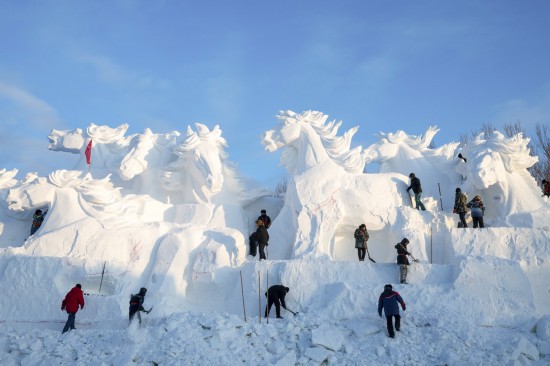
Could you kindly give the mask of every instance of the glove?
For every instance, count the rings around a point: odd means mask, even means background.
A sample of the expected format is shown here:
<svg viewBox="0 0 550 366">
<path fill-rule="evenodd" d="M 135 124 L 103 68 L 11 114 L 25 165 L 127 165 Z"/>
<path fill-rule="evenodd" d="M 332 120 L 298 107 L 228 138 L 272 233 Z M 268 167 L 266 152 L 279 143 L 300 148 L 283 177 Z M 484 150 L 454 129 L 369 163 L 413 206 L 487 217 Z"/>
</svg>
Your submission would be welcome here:
<svg viewBox="0 0 550 366">
<path fill-rule="evenodd" d="M 453 210 L 454 215 L 455 214 L 457 213 L 457 209 L 455 207 Z"/>
<path fill-rule="evenodd" d="M 405 305 L 403 308 L 403 311 L 407 310 L 406 309 Z"/>
<path fill-rule="evenodd" d="M 382 317 L 382 315 L 383 314 L 379 313 L 379 316 Z"/>
<path fill-rule="evenodd" d="M 84 305 L 81 305 L 80 307 L 81 311 L 84 307 Z"/>
<path fill-rule="evenodd" d="M 65 309 L 65 307 L 63 306 L 61 306 L 61 310 L 64 311 Z"/>
</svg>

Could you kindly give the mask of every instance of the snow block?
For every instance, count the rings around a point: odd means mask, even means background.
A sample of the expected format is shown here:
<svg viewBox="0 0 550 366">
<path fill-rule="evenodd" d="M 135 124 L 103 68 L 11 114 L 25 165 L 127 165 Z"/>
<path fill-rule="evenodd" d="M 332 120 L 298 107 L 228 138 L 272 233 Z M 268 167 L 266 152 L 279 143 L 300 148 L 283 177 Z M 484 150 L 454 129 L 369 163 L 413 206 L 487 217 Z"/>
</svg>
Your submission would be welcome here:
<svg viewBox="0 0 550 366">
<path fill-rule="evenodd" d="M 538 337 L 542 340 L 550 340 L 550 315 L 543 315 L 539 320 L 536 325 L 536 333 Z"/>
<path fill-rule="evenodd" d="M 324 348 L 318 347 L 313 347 L 306 350 L 305 355 L 306 356 L 310 358 L 310 359 L 319 363 L 319 364 L 325 361 L 332 353 L 328 350 Z"/>
<path fill-rule="evenodd" d="M 511 356 L 511 360 L 520 360 L 522 356 L 535 361 L 539 360 L 540 356 L 537 347 L 530 342 L 525 338 L 521 338 L 518 342 Z"/>
<path fill-rule="evenodd" d="M 336 351 L 340 350 L 344 342 L 345 338 L 344 334 L 338 329 L 332 329 L 325 325 L 324 325 L 316 329 L 312 330 L 312 344 L 322 346 L 330 350 Z"/>
</svg>

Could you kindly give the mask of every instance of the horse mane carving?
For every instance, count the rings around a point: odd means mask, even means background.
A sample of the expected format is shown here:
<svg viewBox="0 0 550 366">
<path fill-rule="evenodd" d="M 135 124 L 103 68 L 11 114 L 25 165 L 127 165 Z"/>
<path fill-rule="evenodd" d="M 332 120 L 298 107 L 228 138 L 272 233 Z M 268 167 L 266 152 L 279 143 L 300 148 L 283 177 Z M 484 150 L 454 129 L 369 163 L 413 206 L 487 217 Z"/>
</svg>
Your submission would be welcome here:
<svg viewBox="0 0 550 366">
<path fill-rule="evenodd" d="M 359 128 L 355 126 L 340 136 L 336 135 L 343 121 L 335 121 L 327 122 L 328 116 L 319 111 L 306 111 L 299 114 L 292 111 L 281 111 L 277 117 L 281 121 L 281 125 L 275 130 L 266 131 L 262 141 L 266 146 L 266 150 L 272 152 L 281 147 L 286 147 L 281 158 L 282 165 L 292 174 L 298 174 L 309 168 L 326 160 L 325 157 L 331 160 L 346 171 L 350 173 L 363 173 L 364 163 L 361 146 L 350 149 L 352 138 Z M 307 162 L 300 162 L 299 158 L 306 155 L 302 150 L 307 146 L 315 158 Z M 294 143 L 301 138 L 303 143 Z M 301 131 L 291 131 L 297 128 Z M 305 166 L 300 167 L 300 163 Z"/>
</svg>

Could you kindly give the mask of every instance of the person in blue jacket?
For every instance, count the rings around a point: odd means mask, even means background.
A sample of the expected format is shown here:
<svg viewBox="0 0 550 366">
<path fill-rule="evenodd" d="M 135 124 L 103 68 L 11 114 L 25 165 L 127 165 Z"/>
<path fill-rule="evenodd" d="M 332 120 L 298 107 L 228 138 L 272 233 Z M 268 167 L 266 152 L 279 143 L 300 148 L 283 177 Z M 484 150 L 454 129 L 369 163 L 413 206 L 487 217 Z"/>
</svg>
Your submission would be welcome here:
<svg viewBox="0 0 550 366">
<path fill-rule="evenodd" d="M 399 303 L 404 311 L 406 310 L 406 305 L 404 301 L 400 295 L 395 291 L 393 291 L 391 283 L 384 286 L 384 292 L 380 295 L 378 303 L 378 312 L 380 317 L 382 317 L 382 309 L 384 309 L 384 313 L 386 317 L 387 322 L 387 326 L 389 337 L 394 338 L 395 334 L 393 324 L 393 316 L 395 319 L 395 330 L 400 332 L 400 324 Z"/>
</svg>

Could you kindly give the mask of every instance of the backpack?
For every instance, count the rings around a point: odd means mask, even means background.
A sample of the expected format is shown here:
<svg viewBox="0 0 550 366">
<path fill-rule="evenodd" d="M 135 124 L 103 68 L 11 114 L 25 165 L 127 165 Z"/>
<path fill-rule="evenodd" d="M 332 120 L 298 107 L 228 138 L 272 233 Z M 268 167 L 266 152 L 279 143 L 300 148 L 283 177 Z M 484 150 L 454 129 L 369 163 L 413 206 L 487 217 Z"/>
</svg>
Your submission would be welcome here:
<svg viewBox="0 0 550 366">
<path fill-rule="evenodd" d="M 459 196 L 459 203 L 460 205 L 464 205 L 465 206 L 467 202 L 467 198 L 465 194 L 463 193 L 462 192 Z"/>
<path fill-rule="evenodd" d="M 258 240 L 257 235 L 258 237 L 257 232 L 253 232 L 249 237 L 249 244 L 252 246 L 256 245 L 257 240 L 257 238 Z"/>
</svg>

